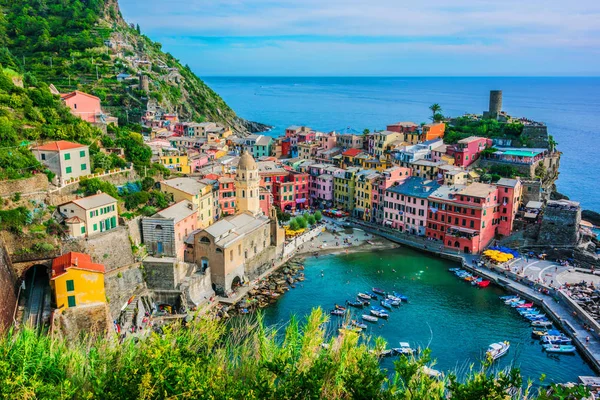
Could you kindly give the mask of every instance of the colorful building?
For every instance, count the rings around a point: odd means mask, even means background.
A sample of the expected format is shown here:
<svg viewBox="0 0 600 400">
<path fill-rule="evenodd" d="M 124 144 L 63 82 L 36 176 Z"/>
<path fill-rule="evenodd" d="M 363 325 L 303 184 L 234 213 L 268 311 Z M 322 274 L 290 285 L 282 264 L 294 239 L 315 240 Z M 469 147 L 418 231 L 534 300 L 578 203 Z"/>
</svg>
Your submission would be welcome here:
<svg viewBox="0 0 600 400">
<path fill-rule="evenodd" d="M 104 282 L 104 277 L 105 269 L 104 265 L 93 263 L 90 256 L 86 254 L 73 252 L 69 252 L 54 259 L 52 263 L 52 275 L 50 279 L 50 284 L 52 291 L 56 308 L 61 309 L 71 308 L 88 304 L 106 303 L 106 298 Z"/>
<path fill-rule="evenodd" d="M 219 205 L 219 209 L 221 214 L 231 215 L 235 214 L 236 209 L 235 194 L 236 196 L 235 183 L 235 179 L 228 177 L 218 177 L 219 188 L 218 197 Z"/>
<path fill-rule="evenodd" d="M 271 156 L 272 152 L 272 148 L 273 140 L 271 136 L 253 134 L 243 139 L 244 144 L 248 149 L 252 155 L 256 159 L 262 157 L 267 157 Z"/>
<path fill-rule="evenodd" d="M 214 212 L 212 186 L 201 182 L 193 178 L 183 177 L 166 180 L 159 183 L 163 192 L 172 194 L 175 202 L 179 202 L 183 200 L 187 200 L 194 204 L 198 212 L 198 228 L 204 228 L 211 225 L 214 221 Z"/>
<path fill-rule="evenodd" d="M 442 122 L 437 123 L 432 123 L 423 125 L 421 129 L 420 141 L 425 142 L 437 139 L 442 139 L 444 136 L 446 124 Z"/>
<path fill-rule="evenodd" d="M 70 180 L 91 174 L 91 167 L 89 155 L 89 147 L 81 144 L 61 140 L 47 143 L 40 146 L 33 147 L 32 151 L 37 160 L 56 175 L 52 182 L 61 187 Z"/>
<path fill-rule="evenodd" d="M 192 202 L 186 200 L 182 200 L 167 208 L 160 211 L 152 216 L 142 219 L 142 229 L 143 241 L 149 254 L 155 256 L 162 256 L 175 257 L 179 260 L 183 260 L 185 248 L 185 239 L 196 229 L 198 221 L 197 210 Z"/>
<path fill-rule="evenodd" d="M 449 155 L 453 156 L 455 161 L 454 165 L 465 167 L 467 167 L 477 160 L 481 152 L 492 145 L 492 140 L 485 138 L 472 136 L 467 138 L 459 140 L 458 143 L 452 146 L 448 147 L 447 151 Z"/>
<path fill-rule="evenodd" d="M 398 122 L 387 126 L 386 130 L 388 131 L 406 134 L 409 133 L 418 131 L 419 125 L 413 122 Z"/>
<path fill-rule="evenodd" d="M 189 163 L 188 156 L 184 155 L 170 155 L 168 156 L 164 156 L 160 157 L 159 162 L 164 166 L 174 172 L 185 174 L 188 174 L 192 172 L 192 169 Z"/>
<path fill-rule="evenodd" d="M 364 139 L 363 135 L 353 134 L 341 134 L 336 136 L 337 146 L 346 149 L 354 148 L 359 149 L 363 149 Z"/>
<path fill-rule="evenodd" d="M 354 217 L 367 221 L 372 221 L 372 208 L 373 198 L 377 193 L 374 187 L 375 181 L 382 175 L 374 170 L 363 170 L 355 174 L 354 208 L 352 212 Z"/>
<path fill-rule="evenodd" d="M 383 170 L 380 175 L 373 184 L 372 209 L 372 213 L 371 221 L 373 222 L 382 224 L 384 221 L 384 209 L 385 191 L 394 185 L 398 185 L 403 183 L 411 176 L 412 172 L 410 168 L 395 166 Z"/>
<path fill-rule="evenodd" d="M 355 175 L 362 169 L 355 167 L 351 167 L 341 171 L 334 173 L 334 206 L 350 213 L 354 208 Z"/>
<path fill-rule="evenodd" d="M 373 135 L 374 144 L 373 142 L 373 150 L 371 154 L 375 156 L 380 157 L 384 155 L 388 149 L 391 143 L 398 140 L 404 140 L 404 135 L 401 133 L 390 131 L 382 131 L 380 132 L 375 132 Z"/>
<path fill-rule="evenodd" d="M 118 215 L 117 200 L 105 193 L 101 193 L 87 197 L 78 199 L 61 205 L 57 207 L 60 213 L 65 219 L 65 223 L 68 229 L 68 233 L 70 237 L 87 237 L 116 228 L 118 225 Z"/>
<path fill-rule="evenodd" d="M 384 225 L 390 226 L 401 231 L 422 236 L 426 235 L 427 217 L 427 212 L 429 204 L 428 197 L 437 190 L 440 186 L 437 182 L 419 177 L 410 177 L 403 183 L 399 185 L 393 186 L 386 190 L 384 200 Z"/>
<path fill-rule="evenodd" d="M 101 101 L 98 97 L 79 91 L 75 91 L 71 93 L 61 94 L 61 99 L 70 110 L 72 114 L 80 118 L 85 121 L 92 123 L 96 123 L 107 122 L 102 120 L 103 116 L 101 105 Z"/>
</svg>

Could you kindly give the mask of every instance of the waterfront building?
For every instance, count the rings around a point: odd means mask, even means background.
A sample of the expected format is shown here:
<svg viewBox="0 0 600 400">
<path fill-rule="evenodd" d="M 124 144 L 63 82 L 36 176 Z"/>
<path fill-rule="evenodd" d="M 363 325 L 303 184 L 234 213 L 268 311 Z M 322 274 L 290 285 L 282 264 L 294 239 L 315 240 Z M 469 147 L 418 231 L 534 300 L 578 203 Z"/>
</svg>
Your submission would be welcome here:
<svg viewBox="0 0 600 400">
<path fill-rule="evenodd" d="M 50 279 L 50 284 L 53 295 L 53 299 L 58 309 L 65 309 L 85 305 L 101 303 L 106 303 L 106 297 L 104 283 L 104 277 L 105 269 L 104 265 L 93 263 L 91 257 L 86 254 L 74 252 L 69 252 L 54 259 L 52 263 L 52 275 Z"/>
<path fill-rule="evenodd" d="M 43 165 L 55 174 L 55 176 L 52 181 L 56 186 L 63 186 L 67 181 L 91 174 L 91 167 L 89 155 L 89 147 L 81 144 L 61 140 L 47 143 L 42 145 L 33 147 L 32 151 L 37 160 Z"/>
<path fill-rule="evenodd" d="M 88 237 L 96 234 L 114 229 L 118 226 L 118 215 L 117 200 L 109 195 L 104 193 L 98 193 L 98 194 L 78 199 L 72 201 L 58 206 L 59 213 L 65 218 L 68 234 L 71 237 Z"/>
<path fill-rule="evenodd" d="M 214 212 L 212 186 L 201 182 L 196 179 L 187 177 L 180 177 L 167 180 L 160 182 L 161 191 L 172 194 L 175 202 L 187 200 L 194 204 L 198 212 L 198 227 L 201 228 L 211 225 L 214 221 Z"/>
<path fill-rule="evenodd" d="M 351 214 L 356 218 L 366 221 L 372 221 L 372 210 L 373 196 L 378 193 L 374 189 L 375 180 L 379 178 L 381 174 L 374 170 L 363 170 L 355 174 L 354 207 Z"/>
<path fill-rule="evenodd" d="M 467 138 L 459 140 L 458 143 L 447 148 L 448 154 L 454 157 L 454 165 L 465 167 L 469 166 L 478 159 L 481 152 L 492 145 L 492 140 L 485 138 L 474 136 L 472 136 Z"/>
<path fill-rule="evenodd" d="M 197 228 L 198 218 L 198 212 L 193 203 L 187 200 L 182 200 L 162 210 L 150 217 L 146 217 L 142 219 L 142 237 L 148 254 L 158 257 L 164 256 L 171 257 L 175 257 L 179 260 L 183 260 L 185 248 L 185 239 Z"/>
<path fill-rule="evenodd" d="M 395 185 L 403 184 L 412 174 L 412 169 L 404 167 L 394 166 L 384 170 L 377 179 L 376 178 L 373 184 L 372 209 L 372 216 L 371 221 L 377 223 L 383 224 L 384 220 L 384 200 L 386 190 Z"/>
<path fill-rule="evenodd" d="M 334 173 L 334 206 L 350 213 L 354 208 L 354 203 L 355 175 L 362 169 L 355 167 L 351 167 L 344 170 Z"/>
<path fill-rule="evenodd" d="M 347 134 L 343 134 L 337 135 L 337 146 L 343 149 L 348 149 L 352 148 L 361 149 L 363 148 L 364 136 L 356 134 L 351 134 L 345 133 Z"/>
<path fill-rule="evenodd" d="M 429 204 L 428 197 L 437 190 L 440 186 L 437 182 L 431 180 L 413 176 L 408 178 L 402 184 L 394 185 L 385 191 L 384 204 L 384 225 L 389 226 L 402 232 L 423 236 L 426 234 L 427 218 L 427 211 Z"/>
</svg>

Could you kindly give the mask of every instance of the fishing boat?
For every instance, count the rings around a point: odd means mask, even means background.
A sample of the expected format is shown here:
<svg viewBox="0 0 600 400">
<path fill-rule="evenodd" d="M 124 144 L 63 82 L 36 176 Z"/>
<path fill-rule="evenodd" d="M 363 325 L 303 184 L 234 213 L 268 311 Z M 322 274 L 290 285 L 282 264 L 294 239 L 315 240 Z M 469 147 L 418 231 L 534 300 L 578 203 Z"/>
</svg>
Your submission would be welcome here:
<svg viewBox="0 0 600 400">
<path fill-rule="evenodd" d="M 372 300 L 377 300 L 378 298 L 378 297 L 375 293 L 371 292 L 367 292 L 366 294 L 371 297 Z"/>
<path fill-rule="evenodd" d="M 401 299 L 400 298 L 395 296 L 396 295 L 387 295 L 387 299 L 392 301 L 396 301 L 400 302 L 403 300 Z"/>
<path fill-rule="evenodd" d="M 362 329 L 367 329 L 367 325 L 363 323 L 361 323 L 355 320 L 352 320 L 351 323 L 352 326 L 358 327 Z"/>
<path fill-rule="evenodd" d="M 541 338 L 542 343 L 546 344 L 559 345 L 568 345 L 572 344 L 572 340 L 569 338 L 563 335 L 554 336 L 548 335 L 546 335 Z"/>
<path fill-rule="evenodd" d="M 521 304 L 516 307 L 518 308 L 532 308 L 534 304 L 532 303 L 523 303 L 525 304 Z"/>
<path fill-rule="evenodd" d="M 411 348 L 409 343 L 407 342 L 399 342 L 400 347 L 394 348 L 392 349 L 394 353 L 399 355 L 403 354 L 406 355 L 410 355 L 414 353 L 414 349 Z"/>
<path fill-rule="evenodd" d="M 492 360 L 496 360 L 501 357 L 505 355 L 508 351 L 510 347 L 510 345 L 508 341 L 503 341 L 505 342 L 501 342 L 493 343 L 489 346 L 487 352 L 486 350 L 486 355 L 492 359 Z"/>
<path fill-rule="evenodd" d="M 376 287 L 372 288 L 372 292 L 380 295 L 385 295 L 385 291 L 379 288 L 374 288 Z"/>
<path fill-rule="evenodd" d="M 335 304 L 335 309 L 345 311 L 346 309 L 345 307 Z"/>
<path fill-rule="evenodd" d="M 482 281 L 477 283 L 478 287 L 483 288 L 487 287 L 488 285 L 489 287 L 490 281 L 488 280 L 482 280 Z"/>
<path fill-rule="evenodd" d="M 387 319 L 389 316 L 389 314 L 387 312 L 376 309 L 371 309 L 370 312 L 373 315 L 379 318 Z"/>
<path fill-rule="evenodd" d="M 557 345 L 547 344 L 543 346 L 546 352 L 554 353 L 558 353 L 571 354 L 576 352 L 576 347 L 573 345 Z"/>
<path fill-rule="evenodd" d="M 506 301 L 517 298 L 519 297 L 515 295 L 509 295 L 507 296 L 501 296 L 500 299 L 504 301 Z"/>
<path fill-rule="evenodd" d="M 374 323 L 378 322 L 378 318 L 377 317 L 365 314 L 363 314 L 362 317 L 363 320 Z"/>
<path fill-rule="evenodd" d="M 394 307 L 399 307 L 401 305 L 401 301 L 388 299 L 388 302 Z"/>
<path fill-rule="evenodd" d="M 336 316 L 344 316 L 345 314 L 345 312 L 341 310 L 335 309 L 330 311 L 330 314 Z"/>
<path fill-rule="evenodd" d="M 347 299 L 346 304 L 349 306 L 362 309 L 364 306 L 363 302 L 359 301 L 348 301 Z"/>
<path fill-rule="evenodd" d="M 357 297 L 361 299 L 368 300 L 370 301 L 371 300 L 371 296 L 367 295 L 369 294 L 362 293 L 358 293 Z"/>
<path fill-rule="evenodd" d="M 396 292 L 393 292 L 393 295 L 397 298 L 394 300 L 399 300 L 404 302 L 408 302 L 408 297 L 404 295 L 400 294 Z"/>
<path fill-rule="evenodd" d="M 543 320 L 536 320 L 531 322 L 531 325 L 535 327 L 548 327 L 552 326 L 552 322 L 546 319 L 541 319 Z"/>
<path fill-rule="evenodd" d="M 391 303 L 387 300 L 381 300 L 380 302 L 381 306 L 389 310 L 389 309 L 393 308 L 392 307 Z"/>
<path fill-rule="evenodd" d="M 513 302 L 510 305 L 511 307 L 516 308 L 518 305 L 525 304 L 525 300 L 521 300 Z"/>
</svg>

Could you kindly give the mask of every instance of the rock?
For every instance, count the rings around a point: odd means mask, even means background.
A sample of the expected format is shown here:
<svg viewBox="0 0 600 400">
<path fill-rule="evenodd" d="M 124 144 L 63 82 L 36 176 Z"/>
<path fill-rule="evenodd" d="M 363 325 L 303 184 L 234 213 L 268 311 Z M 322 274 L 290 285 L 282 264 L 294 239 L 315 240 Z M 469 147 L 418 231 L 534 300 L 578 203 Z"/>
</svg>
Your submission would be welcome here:
<svg viewBox="0 0 600 400">
<path fill-rule="evenodd" d="M 582 219 L 587 221 L 591 223 L 596 226 L 600 226 L 600 213 L 590 210 L 583 210 L 582 213 Z"/>
</svg>

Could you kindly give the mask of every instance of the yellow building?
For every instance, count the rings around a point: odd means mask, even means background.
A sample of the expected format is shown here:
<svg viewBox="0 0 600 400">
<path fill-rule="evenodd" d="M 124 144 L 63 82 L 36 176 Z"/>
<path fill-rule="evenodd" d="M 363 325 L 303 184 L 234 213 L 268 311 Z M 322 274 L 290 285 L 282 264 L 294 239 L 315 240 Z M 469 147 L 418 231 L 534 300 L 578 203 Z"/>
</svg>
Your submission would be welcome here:
<svg viewBox="0 0 600 400">
<path fill-rule="evenodd" d="M 174 156 L 160 156 L 160 164 L 173 171 L 184 174 L 188 174 L 191 173 L 191 167 L 189 164 L 188 156 L 172 155 Z"/>
<path fill-rule="evenodd" d="M 342 171 L 338 172 L 334 174 L 334 207 L 350 212 L 354 209 L 355 174 L 361 169 L 356 167 L 352 167 Z"/>
<path fill-rule="evenodd" d="M 367 221 L 371 221 L 373 195 L 377 193 L 373 193 L 373 185 L 375 181 L 380 175 L 379 173 L 373 170 L 368 170 L 357 173 L 355 176 L 354 203 L 353 216 Z"/>
<path fill-rule="evenodd" d="M 385 154 L 385 153 L 393 142 L 400 140 L 404 140 L 404 134 L 396 132 L 386 131 L 382 131 L 380 132 L 375 132 L 373 138 L 374 138 L 373 149 L 373 154 L 379 157 Z"/>
<path fill-rule="evenodd" d="M 52 265 L 52 276 L 50 282 L 56 306 L 59 309 L 70 308 L 82 305 L 98 303 L 106 303 L 104 280 L 105 267 L 101 264 L 93 263 L 90 256 L 82 253 L 70 252 L 54 259 Z"/>
<path fill-rule="evenodd" d="M 198 208 L 198 216 L 199 228 L 205 228 L 209 226 L 214 222 L 215 216 L 213 201 L 212 186 L 201 182 L 195 179 L 187 177 L 168 179 L 160 183 L 161 191 L 172 194 L 175 202 L 187 200 L 193 203 Z"/>
</svg>

